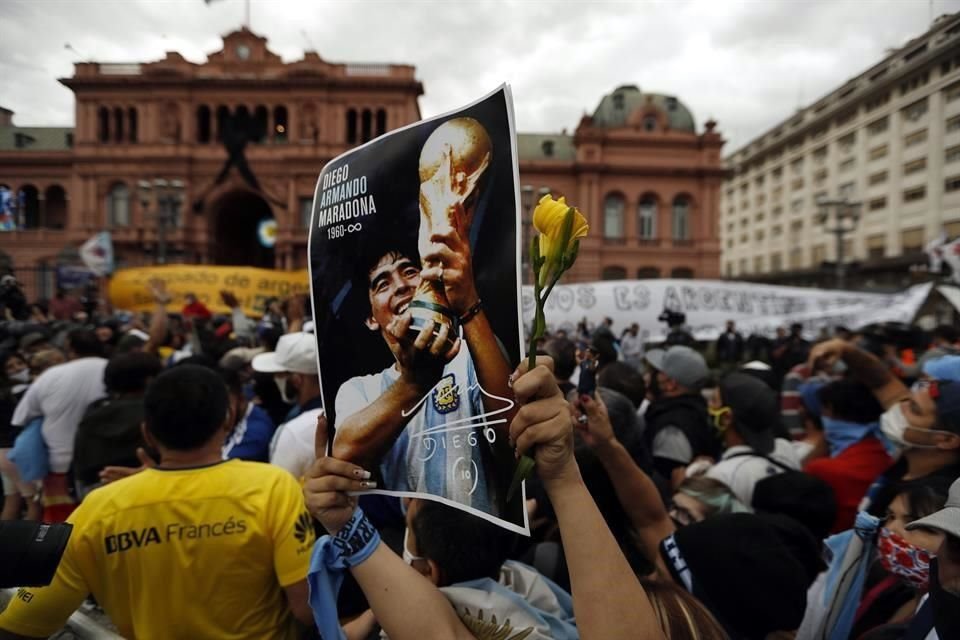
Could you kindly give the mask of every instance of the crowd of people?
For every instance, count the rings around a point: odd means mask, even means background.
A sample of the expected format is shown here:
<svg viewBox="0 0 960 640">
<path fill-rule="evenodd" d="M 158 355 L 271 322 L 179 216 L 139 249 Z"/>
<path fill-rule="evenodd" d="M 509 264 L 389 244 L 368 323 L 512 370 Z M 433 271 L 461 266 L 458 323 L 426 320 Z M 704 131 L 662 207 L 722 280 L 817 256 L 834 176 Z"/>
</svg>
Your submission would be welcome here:
<svg viewBox="0 0 960 640">
<path fill-rule="evenodd" d="M 509 425 L 510 447 L 537 462 L 526 492 L 531 537 L 519 536 L 473 514 L 436 501 L 373 495 L 376 475 L 358 461 L 331 457 L 333 430 L 324 413 L 308 299 L 269 300 L 259 318 L 247 318 L 231 291 L 221 291 L 222 315 L 192 296 L 176 309 L 162 282 L 152 282 L 153 312 L 144 314 L 112 309 L 96 296 L 65 292 L 48 302 L 6 308 L 0 331 L 0 462 L 4 491 L 3 518 L 72 523 L 73 532 L 51 585 L 21 588 L 0 617 L 0 638 L 48 637 L 91 596 L 125 638 L 540 638 L 928 640 L 960 638 L 960 334 L 952 325 L 925 334 L 909 327 L 880 327 L 805 340 L 802 326 L 786 327 L 771 338 L 743 337 L 731 321 L 714 344 L 698 343 L 677 325 L 665 345 L 645 344 L 638 324 L 616 327 L 611 319 L 550 333 L 539 346 L 535 367 L 520 362 L 507 383 L 519 407 Z"/>
</svg>

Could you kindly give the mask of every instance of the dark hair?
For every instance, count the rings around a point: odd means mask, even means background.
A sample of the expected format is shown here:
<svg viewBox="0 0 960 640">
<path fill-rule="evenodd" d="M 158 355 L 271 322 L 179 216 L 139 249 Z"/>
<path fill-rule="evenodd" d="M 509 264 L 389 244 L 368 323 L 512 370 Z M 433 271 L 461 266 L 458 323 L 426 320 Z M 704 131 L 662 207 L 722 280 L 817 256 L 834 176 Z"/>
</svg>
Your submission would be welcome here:
<svg viewBox="0 0 960 640">
<path fill-rule="evenodd" d="M 112 393 L 133 393 L 144 392 L 150 379 L 159 375 L 162 370 L 161 362 L 155 355 L 142 352 L 131 352 L 118 355 L 110 359 L 104 371 L 104 382 L 108 391 Z"/>
<path fill-rule="evenodd" d="M 147 430 L 163 445 L 171 449 L 185 451 L 199 448 L 210 440 L 223 425 L 226 419 L 228 406 L 227 388 L 218 374 L 214 371 L 205 367 L 189 364 L 175 367 L 162 373 L 151 382 L 144 397 L 144 413 Z"/>
<path fill-rule="evenodd" d="M 618 356 L 616 349 L 611 338 L 603 335 L 595 335 L 591 341 L 590 348 L 597 353 L 597 368 L 598 372 L 603 368 L 616 361 Z"/>
<path fill-rule="evenodd" d="M 103 354 L 103 346 L 92 330 L 86 329 L 74 329 L 67 333 L 67 344 L 72 351 L 79 357 L 101 357 Z"/>
<path fill-rule="evenodd" d="M 555 376 L 561 380 L 568 380 L 573 373 L 576 367 L 576 345 L 571 341 L 564 338 L 555 338 L 548 341 L 544 346 L 544 350 L 554 361 L 555 369 Z"/>
<path fill-rule="evenodd" d="M 239 395 L 243 393 L 243 386 L 244 382 L 239 369 L 234 369 L 220 368 L 219 371 L 222 378 L 227 387 L 228 391 L 232 394 Z"/>
<path fill-rule="evenodd" d="M 435 562 L 441 571 L 441 587 L 475 579 L 486 578 L 497 579 L 514 541 L 514 535 L 484 519 L 440 503 L 424 500 L 413 518 L 412 527 L 416 538 L 419 555 Z"/>
<path fill-rule="evenodd" d="M 931 476 L 908 481 L 901 481 L 894 486 L 891 496 L 904 495 L 909 512 L 918 517 L 925 517 L 943 508 L 948 497 L 950 486 L 954 479 L 950 478 Z"/>
<path fill-rule="evenodd" d="M 956 343 L 960 338 L 960 331 L 955 326 L 943 324 L 945 325 L 940 325 L 933 329 L 932 334 L 931 333 L 933 339 L 941 339 L 951 343 Z"/>
<path fill-rule="evenodd" d="M 829 409 L 835 418 L 862 424 L 866 424 L 878 421 L 884 410 L 868 387 L 861 383 L 847 379 L 841 379 L 826 384 L 817 391 L 817 396 L 822 406 Z"/>
<path fill-rule="evenodd" d="M 597 385 L 614 390 L 624 395 L 632 402 L 635 409 L 639 408 L 643 402 L 646 394 L 646 386 L 641 373 L 629 365 L 620 361 L 611 363 L 599 371 L 597 377 Z"/>
</svg>

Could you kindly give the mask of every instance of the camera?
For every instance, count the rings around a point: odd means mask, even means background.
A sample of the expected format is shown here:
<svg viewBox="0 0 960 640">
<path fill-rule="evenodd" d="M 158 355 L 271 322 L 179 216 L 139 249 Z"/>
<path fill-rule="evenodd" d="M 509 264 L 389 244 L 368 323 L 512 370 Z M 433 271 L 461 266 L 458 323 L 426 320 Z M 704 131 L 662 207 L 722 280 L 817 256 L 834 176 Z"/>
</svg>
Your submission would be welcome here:
<svg viewBox="0 0 960 640">
<path fill-rule="evenodd" d="M 0 588 L 45 586 L 50 584 L 55 574 L 73 529 L 73 525 L 66 523 L 55 523 L 51 524 L 31 521 L 10 520 L 0 522 L 0 565 L 3 569 L 0 573 Z"/>
<path fill-rule="evenodd" d="M 671 328 L 684 325 L 686 321 L 686 317 L 684 313 L 665 308 L 662 313 L 658 317 L 658 321 L 666 323 Z"/>
</svg>

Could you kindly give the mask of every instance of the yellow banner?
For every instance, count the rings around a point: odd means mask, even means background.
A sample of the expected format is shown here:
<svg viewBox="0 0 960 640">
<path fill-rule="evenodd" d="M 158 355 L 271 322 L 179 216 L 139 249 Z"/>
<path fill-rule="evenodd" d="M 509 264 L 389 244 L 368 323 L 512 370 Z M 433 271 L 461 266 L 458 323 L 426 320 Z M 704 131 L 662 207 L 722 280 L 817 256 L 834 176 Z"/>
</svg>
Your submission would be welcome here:
<svg viewBox="0 0 960 640">
<path fill-rule="evenodd" d="M 245 314 L 251 317 L 260 317 L 264 312 L 265 302 L 272 297 L 284 298 L 298 293 L 309 293 L 309 279 L 307 270 L 295 271 L 281 271 L 248 267 L 193 265 L 168 265 L 162 266 L 122 269 L 114 273 L 109 282 L 109 299 L 114 308 L 132 311 L 151 311 L 155 305 L 150 290 L 149 282 L 155 278 L 163 281 L 172 299 L 169 310 L 177 313 L 185 304 L 185 294 L 192 293 L 214 313 L 230 313 L 219 296 L 221 291 L 229 291 L 236 296 Z"/>
</svg>

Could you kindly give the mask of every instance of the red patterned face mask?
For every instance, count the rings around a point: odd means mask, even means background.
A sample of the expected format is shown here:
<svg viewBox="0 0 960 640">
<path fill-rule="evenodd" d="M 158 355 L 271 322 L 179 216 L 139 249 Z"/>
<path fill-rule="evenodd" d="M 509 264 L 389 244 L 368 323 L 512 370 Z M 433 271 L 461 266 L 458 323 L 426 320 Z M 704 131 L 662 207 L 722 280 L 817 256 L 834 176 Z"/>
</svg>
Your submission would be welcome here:
<svg viewBox="0 0 960 640">
<path fill-rule="evenodd" d="M 927 591 L 929 584 L 929 567 L 931 556 L 930 552 L 915 546 L 883 526 L 879 531 L 878 548 L 881 565 L 886 570 L 920 591 Z"/>
</svg>

